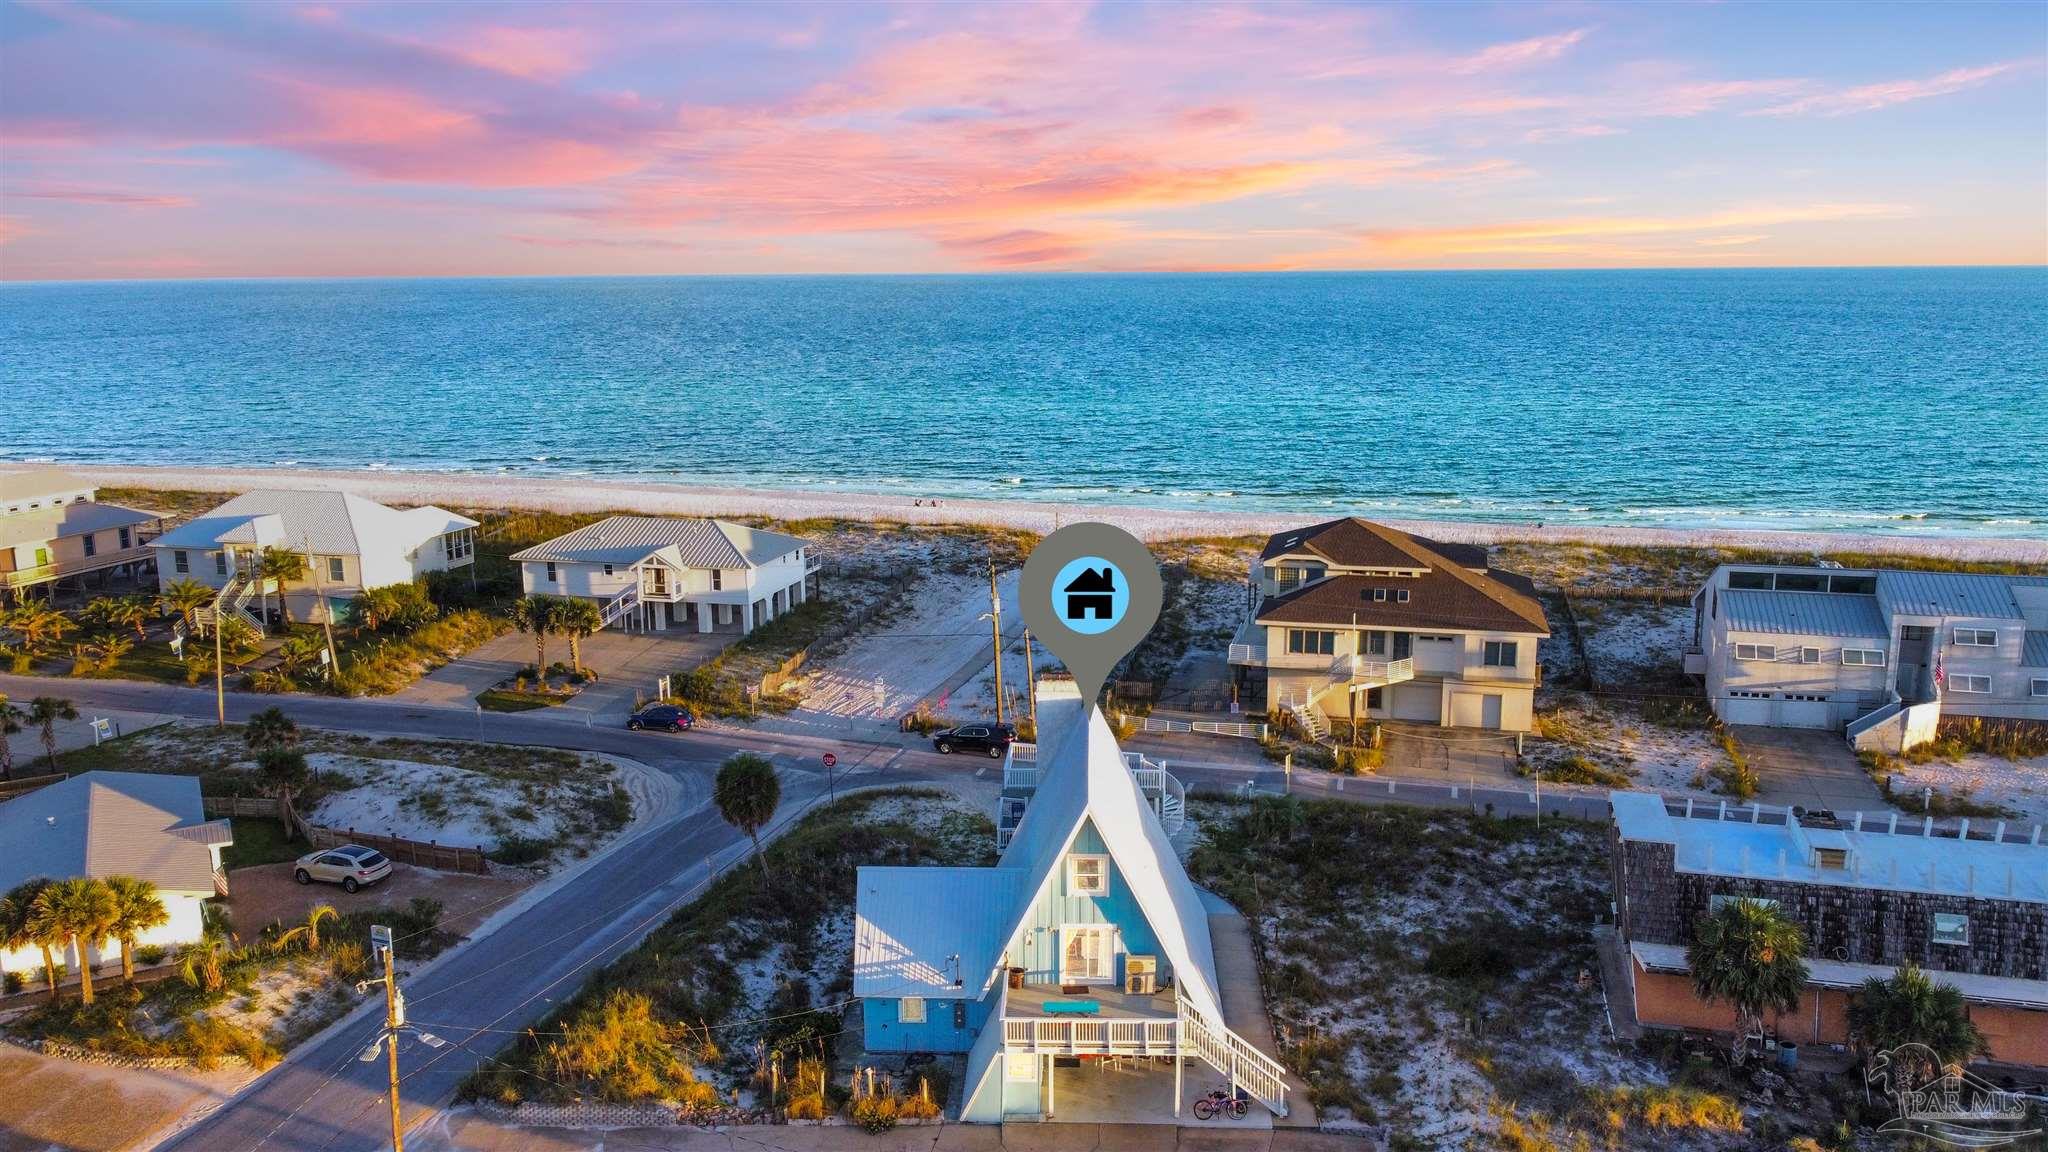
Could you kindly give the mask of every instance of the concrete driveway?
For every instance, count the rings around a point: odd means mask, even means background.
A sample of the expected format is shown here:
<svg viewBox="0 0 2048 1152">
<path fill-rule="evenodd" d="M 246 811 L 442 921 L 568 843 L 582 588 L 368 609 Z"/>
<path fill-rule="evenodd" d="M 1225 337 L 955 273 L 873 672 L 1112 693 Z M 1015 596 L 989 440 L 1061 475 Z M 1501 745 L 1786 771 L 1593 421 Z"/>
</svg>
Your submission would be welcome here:
<svg viewBox="0 0 2048 1152">
<path fill-rule="evenodd" d="M 572 701 L 553 710 L 580 721 L 584 714 L 608 717 L 621 717 L 632 710 L 635 692 L 652 699 L 658 676 L 691 670 L 712 658 L 740 636 L 736 630 L 705 633 L 678 628 L 666 631 L 634 633 L 606 630 L 582 641 L 582 662 L 599 677 Z M 398 701 L 471 708 L 477 695 L 532 664 L 535 649 L 532 635 L 515 632 L 494 638 L 454 662 L 436 670 L 395 695 Z M 550 662 L 567 662 L 569 653 L 565 638 L 550 637 L 547 647 Z"/>
<path fill-rule="evenodd" d="M 1824 730 L 1735 725 L 1730 729 L 1758 774 L 1760 789 L 1757 799 L 1764 804 L 1827 809 L 1840 812 L 1888 810 L 1880 792 L 1839 733 Z"/>
</svg>

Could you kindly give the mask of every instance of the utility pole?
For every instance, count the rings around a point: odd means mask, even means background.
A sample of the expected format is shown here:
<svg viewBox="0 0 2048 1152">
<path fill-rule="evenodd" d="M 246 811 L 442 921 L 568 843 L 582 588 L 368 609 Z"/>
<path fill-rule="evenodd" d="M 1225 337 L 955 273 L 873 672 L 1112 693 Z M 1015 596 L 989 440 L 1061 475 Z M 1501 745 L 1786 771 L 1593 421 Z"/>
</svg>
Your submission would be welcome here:
<svg viewBox="0 0 2048 1152">
<path fill-rule="evenodd" d="M 1026 688 L 1030 719 L 1035 739 L 1036 735 L 1035 674 L 1035 669 L 1029 629 L 1025 628 L 1022 634 L 1027 665 L 1027 684 Z"/>
<path fill-rule="evenodd" d="M 445 1047 L 446 1041 L 406 1023 L 404 999 L 395 979 L 395 950 L 392 929 L 385 925 L 372 925 L 371 930 L 372 947 L 382 958 L 384 977 L 379 981 L 358 983 L 358 991 L 366 991 L 369 983 L 383 983 L 386 995 L 386 1018 L 384 1030 L 358 1058 L 361 1062 L 374 1063 L 379 1053 L 379 1048 L 388 1046 L 388 1062 L 392 1152 L 404 1152 L 398 1045 L 400 1035 L 409 1031 L 431 1048 Z"/>
<path fill-rule="evenodd" d="M 1004 697 L 1002 679 L 1002 654 L 1000 612 L 1001 608 L 996 564 L 992 558 L 988 566 L 992 611 L 986 617 L 992 621 L 992 638 L 995 671 L 994 682 L 994 691 L 996 702 L 996 723 L 1001 724 L 1004 718 Z"/>
<path fill-rule="evenodd" d="M 216 680 L 217 728 L 225 729 L 225 711 L 223 649 L 222 635 L 224 630 L 225 614 L 217 599 L 215 610 L 214 624 Z"/>
</svg>

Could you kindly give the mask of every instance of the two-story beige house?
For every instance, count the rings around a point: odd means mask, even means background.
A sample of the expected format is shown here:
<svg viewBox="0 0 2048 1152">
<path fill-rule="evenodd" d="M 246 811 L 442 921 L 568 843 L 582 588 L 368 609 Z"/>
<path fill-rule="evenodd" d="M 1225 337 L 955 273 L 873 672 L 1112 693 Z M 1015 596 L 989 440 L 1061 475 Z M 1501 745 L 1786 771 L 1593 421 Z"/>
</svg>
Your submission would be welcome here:
<svg viewBox="0 0 2048 1152">
<path fill-rule="evenodd" d="M 1314 730 L 1331 719 L 1360 722 L 1385 719 L 1514 732 L 1528 731 L 1539 674 L 1538 644 L 1549 635 L 1548 621 L 1527 577 L 1490 568 L 1485 548 L 1431 541 L 1362 519 L 1346 518 L 1274 535 L 1250 572 L 1249 614 L 1228 653 L 1242 701 L 1292 711 Z"/>
<path fill-rule="evenodd" d="M 81 591 L 111 575 L 133 574 L 145 570 L 154 558 L 146 544 L 162 532 L 165 521 L 160 513 L 96 501 L 96 488 L 87 480 L 54 468 L 0 469 L 0 590 L 9 599 L 19 598 L 25 590 L 74 578 Z"/>
<path fill-rule="evenodd" d="M 809 540 L 714 519 L 615 515 L 512 555 L 520 567 L 524 592 L 589 599 L 599 604 L 605 628 L 752 632 L 808 600 L 819 562 Z"/>
</svg>

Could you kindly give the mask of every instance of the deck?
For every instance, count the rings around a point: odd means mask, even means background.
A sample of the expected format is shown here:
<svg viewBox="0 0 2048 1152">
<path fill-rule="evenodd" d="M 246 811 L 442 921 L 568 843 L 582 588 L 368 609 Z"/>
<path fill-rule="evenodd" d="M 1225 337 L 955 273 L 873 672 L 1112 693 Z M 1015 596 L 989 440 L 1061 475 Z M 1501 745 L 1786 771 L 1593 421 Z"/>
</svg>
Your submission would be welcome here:
<svg viewBox="0 0 2048 1152">
<path fill-rule="evenodd" d="M 1063 1020 L 1145 1019 L 1172 1020 L 1177 1017 L 1174 993 L 1168 988 L 1150 996 L 1134 996 L 1126 994 L 1114 985 L 1090 985 L 1084 994 L 1063 994 L 1057 985 L 1027 985 L 1023 989 L 1009 989 L 1005 1016 L 1011 1018 L 1041 1018 Z M 1043 1006 L 1049 1001 L 1073 1001 L 1092 1000 L 1101 1005 L 1100 1011 L 1092 1015 L 1049 1014 Z"/>
</svg>

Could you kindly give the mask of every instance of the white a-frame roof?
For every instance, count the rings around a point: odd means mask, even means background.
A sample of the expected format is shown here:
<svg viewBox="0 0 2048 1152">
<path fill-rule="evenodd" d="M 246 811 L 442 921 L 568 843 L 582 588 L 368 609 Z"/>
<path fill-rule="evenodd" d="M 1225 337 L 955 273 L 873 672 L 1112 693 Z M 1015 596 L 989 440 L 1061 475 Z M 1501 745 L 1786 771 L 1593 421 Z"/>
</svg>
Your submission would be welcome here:
<svg viewBox="0 0 2048 1152">
<path fill-rule="evenodd" d="M 1038 685 L 1038 788 L 996 868 L 860 868 L 854 947 L 855 995 L 866 997 L 980 998 L 996 965 L 1048 885 L 1057 882 L 1062 862 L 1082 828 L 1091 820 L 1189 1001 L 1213 1018 L 1222 1018 L 1206 909 L 1098 710 L 1083 718 L 1082 701 L 1072 680 L 1049 679 Z"/>
<path fill-rule="evenodd" d="M 1007 926 L 1006 941 L 1024 924 L 1034 900 L 1056 879 L 1062 862 L 1085 823 L 1092 822 L 1134 900 L 1156 936 L 1182 992 L 1193 1005 L 1217 1020 L 1223 1018 L 1206 910 L 1157 817 L 1143 796 L 1100 709 L 1085 710 L 1077 688 L 1071 680 L 1047 679 L 1038 685 L 1039 779 L 1036 792 L 997 867 L 1024 870 L 1030 876 Z"/>
</svg>

